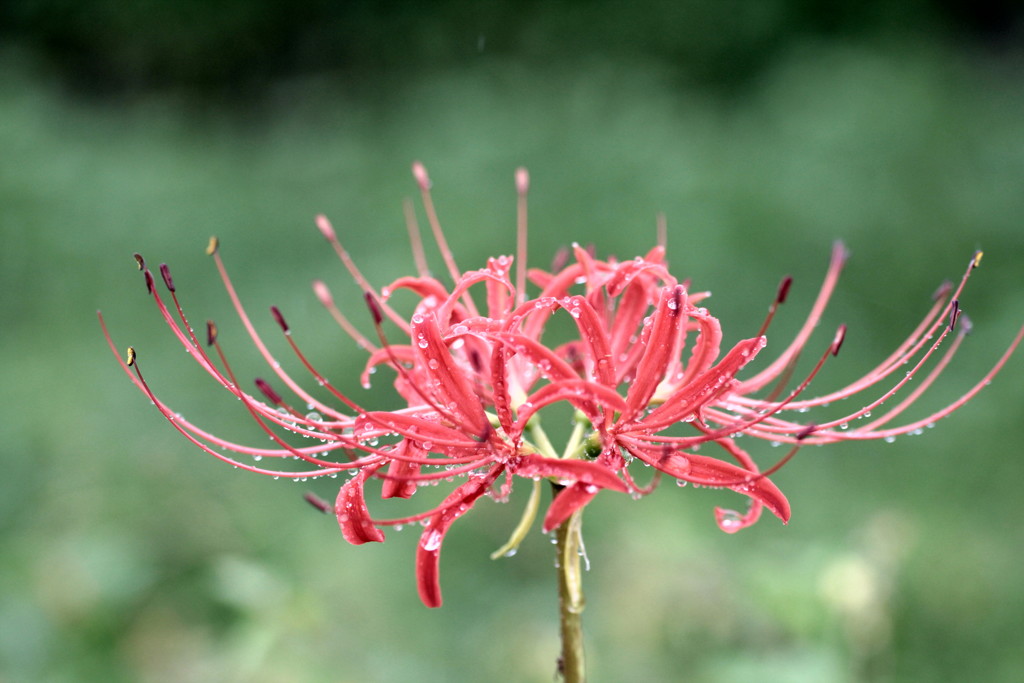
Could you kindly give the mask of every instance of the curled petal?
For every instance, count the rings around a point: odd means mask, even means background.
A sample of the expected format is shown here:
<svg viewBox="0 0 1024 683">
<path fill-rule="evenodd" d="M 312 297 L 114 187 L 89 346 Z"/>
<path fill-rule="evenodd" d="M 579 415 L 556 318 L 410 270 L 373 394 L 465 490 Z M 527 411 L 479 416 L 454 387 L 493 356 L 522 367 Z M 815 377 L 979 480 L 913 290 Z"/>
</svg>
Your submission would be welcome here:
<svg viewBox="0 0 1024 683">
<path fill-rule="evenodd" d="M 766 477 L 759 476 L 757 472 L 711 457 L 686 452 L 668 451 L 641 446 L 634 442 L 623 444 L 631 454 L 668 475 L 682 481 L 709 487 L 725 487 L 752 498 L 751 508 L 745 516 L 726 510 L 715 510 L 721 528 L 731 534 L 757 521 L 763 504 L 784 523 L 790 519 L 790 506 L 787 499 L 778 487 Z"/>
<path fill-rule="evenodd" d="M 688 312 L 690 318 L 695 321 L 699 329 L 699 333 L 684 374 L 683 382 L 688 382 L 701 373 L 705 372 L 719 356 L 721 343 L 723 335 L 718 319 L 711 315 L 704 309 L 696 309 Z"/>
<path fill-rule="evenodd" d="M 606 281 L 605 285 L 610 295 L 616 298 L 630 284 L 641 280 L 644 285 L 654 287 L 656 292 L 657 280 L 668 286 L 673 286 L 678 282 L 668 271 L 663 262 L 664 250 L 657 247 L 649 253 L 653 254 L 660 249 L 656 260 L 636 259 L 617 264 L 611 277 Z"/>
<path fill-rule="evenodd" d="M 496 345 L 493 350 L 490 365 L 493 403 L 499 424 L 506 434 L 511 433 L 514 419 L 508 380 L 509 366 L 508 349 L 502 345 Z"/>
<path fill-rule="evenodd" d="M 404 436 L 425 441 L 430 441 L 438 445 L 458 447 L 471 447 L 479 445 L 479 441 L 467 436 L 461 431 L 415 415 L 400 413 L 380 411 L 368 412 L 357 420 L 355 428 L 356 432 L 377 429 L 381 431 L 392 431 Z"/>
<path fill-rule="evenodd" d="M 415 357 L 411 347 L 406 345 L 392 345 L 388 348 L 376 349 L 371 353 L 367 361 L 360 379 L 363 386 L 370 386 L 371 376 L 377 366 L 382 364 L 389 365 L 397 362 L 412 365 Z"/>
<path fill-rule="evenodd" d="M 493 280 L 488 281 L 486 286 L 488 316 L 495 319 L 500 319 L 505 316 L 515 303 L 516 289 L 508 278 L 509 269 L 512 261 L 507 257 L 489 258 L 487 267 L 495 276 Z"/>
<path fill-rule="evenodd" d="M 635 369 L 646 350 L 645 344 L 636 344 L 636 334 L 648 312 L 653 295 L 642 282 L 634 282 L 624 290 L 618 301 L 618 307 L 610 330 L 612 355 L 618 359 L 617 368 L 619 375 L 616 380 L 620 381 L 628 374 L 635 376 Z"/>
<path fill-rule="evenodd" d="M 643 419 L 642 424 L 648 429 L 661 429 L 694 414 L 702 406 L 712 401 L 730 388 L 731 382 L 739 371 L 756 356 L 765 343 L 763 336 L 739 341 L 717 365 L 700 375 L 674 393 L 660 406 Z"/>
<path fill-rule="evenodd" d="M 426 526 L 417 546 L 416 567 L 418 590 L 422 601 L 428 607 L 441 607 L 442 599 L 439 581 L 439 560 L 441 548 L 445 534 L 452 523 L 474 504 L 477 499 L 484 494 L 505 468 L 496 466 L 484 476 L 473 477 L 455 489 L 445 500 L 437 513 L 432 516 Z"/>
<path fill-rule="evenodd" d="M 337 497 L 334 508 L 343 536 L 351 544 L 358 545 L 368 542 L 383 542 L 385 537 L 382 531 L 374 526 L 365 502 L 364 491 L 365 480 L 378 468 L 362 468 L 357 475 L 342 486 Z"/>
<path fill-rule="evenodd" d="M 720 460 L 710 457 L 687 453 L 683 456 L 689 461 L 688 473 L 680 479 L 697 484 L 714 487 L 723 486 L 748 496 L 764 505 L 783 522 L 788 522 L 791 512 L 788 500 L 778 487 L 766 477 L 757 477 L 756 473 Z M 738 530 L 741 526 L 730 531 Z"/>
<path fill-rule="evenodd" d="M 625 401 L 612 389 L 597 383 L 584 380 L 563 380 L 545 385 L 528 397 L 527 402 L 521 406 L 517 421 L 521 425 L 525 425 L 536 412 L 553 403 L 565 401 L 582 411 L 593 421 L 597 415 L 596 406 L 602 406 L 606 412 L 616 411 L 623 412 L 627 407 Z"/>
<path fill-rule="evenodd" d="M 483 407 L 464 371 L 457 365 L 441 335 L 437 321 L 433 315 L 415 315 L 412 319 L 412 329 L 417 349 L 422 358 L 422 368 L 429 368 L 429 379 L 436 384 L 434 392 L 446 409 L 451 410 L 456 418 L 465 422 L 467 427 L 473 434 L 480 435 L 485 434 L 490 427 Z"/>
<path fill-rule="evenodd" d="M 757 500 L 752 498 L 749 510 L 744 514 L 726 508 L 716 507 L 714 511 L 716 522 L 721 530 L 727 533 L 735 533 L 742 529 L 752 525 L 756 523 L 760 517 L 764 505 Z"/>
<path fill-rule="evenodd" d="M 615 490 L 621 492 L 628 492 L 626 484 L 607 468 L 594 462 L 575 459 L 560 459 L 544 457 L 538 454 L 527 454 L 517 458 L 509 465 L 515 475 L 526 477 L 551 477 L 561 480 Z"/>
<path fill-rule="evenodd" d="M 490 259 L 488 268 L 464 273 L 459 279 L 451 292 L 441 299 L 442 303 L 438 309 L 438 320 L 443 324 L 448 324 L 451 318 L 451 312 L 459 306 L 459 300 L 465 301 L 468 290 L 474 285 L 482 282 L 486 283 L 489 305 L 500 305 L 490 297 L 496 291 L 495 286 L 509 293 L 514 292 L 514 288 L 507 278 L 507 267 L 505 273 L 502 273 L 500 268 L 496 267 L 495 259 Z"/>
<path fill-rule="evenodd" d="M 501 341 L 507 344 L 516 354 L 520 355 L 539 368 L 541 374 L 553 381 L 560 379 L 574 379 L 579 377 L 573 368 L 554 352 L 537 341 L 527 336 L 518 334 L 506 333 L 495 336 Z"/>
<path fill-rule="evenodd" d="M 410 290 L 420 297 L 425 299 L 432 296 L 440 300 L 446 298 L 448 294 L 445 286 L 435 279 L 430 277 L 416 277 L 406 276 L 396 280 L 382 290 L 381 301 L 387 301 L 394 292 L 399 289 L 406 289 Z"/>
<path fill-rule="evenodd" d="M 600 490 L 597 485 L 578 482 L 562 489 L 555 497 L 548 509 L 542 527 L 542 532 L 547 533 L 557 528 L 575 512 L 586 505 Z"/>
<path fill-rule="evenodd" d="M 630 405 L 630 412 L 627 419 L 646 408 L 658 385 L 664 377 L 671 361 L 686 318 L 684 311 L 687 305 L 685 289 L 681 286 L 666 287 L 662 292 L 645 350 L 638 365 L 635 378 L 629 389 L 627 400 Z"/>
<path fill-rule="evenodd" d="M 595 380 L 609 386 L 614 385 L 614 369 L 606 326 L 601 316 L 585 298 L 580 296 L 573 296 L 559 302 L 572 316 L 580 332 L 580 339 L 587 351 L 586 356 L 591 362 L 592 366 L 591 371 Z"/>
<path fill-rule="evenodd" d="M 393 459 L 388 467 L 387 473 L 382 482 L 381 498 L 388 498 L 398 497 L 408 499 L 417 491 L 416 477 L 420 471 L 420 464 L 402 459 Z M 396 447 L 396 452 L 391 455 L 401 454 L 423 459 L 428 453 L 412 439 L 403 439 Z"/>
</svg>

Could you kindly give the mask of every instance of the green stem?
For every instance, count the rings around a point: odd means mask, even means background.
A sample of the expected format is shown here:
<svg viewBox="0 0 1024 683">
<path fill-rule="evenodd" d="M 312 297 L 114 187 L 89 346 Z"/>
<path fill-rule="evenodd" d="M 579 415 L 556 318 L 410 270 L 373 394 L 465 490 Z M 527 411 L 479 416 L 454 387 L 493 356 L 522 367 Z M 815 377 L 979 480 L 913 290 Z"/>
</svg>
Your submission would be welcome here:
<svg viewBox="0 0 1024 683">
<path fill-rule="evenodd" d="M 572 514 L 556 531 L 556 568 L 558 572 L 558 581 L 562 651 L 558 669 L 566 683 L 584 683 L 586 679 L 582 622 L 582 614 L 585 604 L 582 588 L 580 553 L 582 545 L 582 509 Z"/>
</svg>

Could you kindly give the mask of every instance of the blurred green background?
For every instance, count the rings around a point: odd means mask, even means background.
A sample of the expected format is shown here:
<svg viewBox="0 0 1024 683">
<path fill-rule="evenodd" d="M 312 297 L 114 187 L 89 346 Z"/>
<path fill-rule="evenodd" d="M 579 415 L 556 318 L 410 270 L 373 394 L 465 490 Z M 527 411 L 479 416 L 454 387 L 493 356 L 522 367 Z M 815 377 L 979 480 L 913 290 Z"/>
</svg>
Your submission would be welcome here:
<svg viewBox="0 0 1024 683">
<path fill-rule="evenodd" d="M 1016 3 L 762 1 L 439 3 L 146 2 L 15 0 L 0 8 L 0 178 L 3 386 L 16 405 L 5 413 L 0 490 L 0 681 L 551 681 L 557 648 L 555 589 L 549 540 L 535 530 L 514 559 L 488 560 L 518 520 L 526 486 L 506 506 L 484 501 L 452 529 L 442 561 L 443 609 L 427 611 L 416 598 L 413 570 L 415 531 L 391 532 L 387 544 L 355 548 L 301 500 L 305 490 L 332 498 L 331 481 L 296 484 L 237 472 L 190 447 L 127 381 L 104 346 L 94 312 L 103 309 L 119 346 L 135 345 L 159 394 L 196 422 L 258 444 L 263 438 L 240 407 L 189 364 L 149 303 L 130 253 L 172 264 L 179 291 L 195 323 L 213 317 L 241 376 L 266 373 L 232 314 L 203 246 L 213 233 L 258 324 L 285 358 L 265 306 L 278 304 L 321 369 L 354 392 L 364 357 L 318 307 L 308 282 L 323 277 L 361 321 L 359 294 L 312 226 L 315 213 L 328 213 L 363 271 L 378 285 L 412 270 L 400 202 L 415 192 L 408 163 L 420 158 L 431 171 L 439 211 L 463 269 L 514 249 L 514 168 L 531 169 L 531 260 L 545 266 L 559 247 L 575 240 L 627 259 L 653 245 L 656 213 L 667 214 L 672 270 L 715 294 L 709 302 L 732 342 L 754 334 L 782 274 L 796 280 L 767 350 L 781 349 L 814 298 L 833 240 L 844 239 L 853 256 L 815 346 L 823 347 L 840 321 L 850 327 L 843 352 L 814 385 L 821 393 L 873 367 L 911 330 L 943 278 L 957 278 L 976 247 L 987 253 L 962 302 L 976 329 L 918 414 L 956 398 L 990 367 L 1024 319 L 1024 59 L 1021 11 Z M 1024 538 L 1019 517 L 1024 360 L 1017 358 L 974 402 L 924 436 L 806 450 L 776 477 L 795 509 L 788 527 L 771 518 L 733 537 L 716 530 L 713 505 L 743 505 L 735 494 L 664 487 L 641 502 L 606 493 L 587 510 L 587 633 L 592 681 L 1017 681 L 1024 666 Z M 765 464 L 781 455 L 766 444 L 750 445 Z"/>
</svg>

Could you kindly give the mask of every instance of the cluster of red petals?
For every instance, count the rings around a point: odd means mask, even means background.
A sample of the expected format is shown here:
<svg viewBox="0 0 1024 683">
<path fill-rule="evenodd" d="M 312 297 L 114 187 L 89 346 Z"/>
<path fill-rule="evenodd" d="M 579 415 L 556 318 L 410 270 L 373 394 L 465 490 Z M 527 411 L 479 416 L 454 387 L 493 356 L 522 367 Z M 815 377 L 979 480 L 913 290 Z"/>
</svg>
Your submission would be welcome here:
<svg viewBox="0 0 1024 683">
<path fill-rule="evenodd" d="M 359 272 L 325 218 L 318 217 L 318 227 L 366 293 L 379 339 L 364 337 L 339 310 L 323 282 L 313 283 L 317 297 L 344 329 L 370 353 L 363 384 L 378 367 L 389 367 L 404 407 L 394 410 L 370 410 L 334 387 L 303 354 L 278 308 L 271 313 L 302 365 L 333 400 L 326 401 L 303 388 L 272 355 L 239 300 L 214 242 L 210 251 L 244 327 L 278 380 L 307 410 L 296 409 L 267 380 L 257 379 L 258 396 L 240 388 L 209 322 L 205 341 L 198 338 L 183 313 L 167 266 L 159 267 L 169 300 L 138 256 L 153 303 L 192 359 L 239 400 L 273 441 L 272 447 L 255 447 L 219 438 L 177 414 L 152 393 L 132 350 L 121 366 L 175 428 L 207 453 L 241 468 L 278 477 L 299 478 L 347 474 L 333 507 L 345 539 L 354 544 L 385 540 L 381 527 L 423 523 L 416 559 L 419 593 L 428 607 L 442 604 L 437 572 L 442 541 L 451 524 L 483 496 L 506 499 L 517 477 L 552 480 L 557 491 L 543 518 L 543 530 L 552 531 L 604 489 L 640 496 L 652 491 L 662 473 L 682 483 L 731 489 L 751 499 L 745 513 L 715 509 L 717 523 L 729 533 L 755 523 L 765 507 L 784 522 L 791 516 L 788 500 L 768 476 L 802 445 L 892 437 L 922 429 L 967 402 L 1000 369 L 1021 339 L 1024 327 L 990 372 L 957 400 L 925 418 L 902 424 L 892 423 L 930 385 L 954 355 L 969 326 L 959 310 L 959 295 L 981 254 L 974 255 L 959 285 L 941 287 L 923 320 L 889 357 L 858 381 L 825 395 L 808 399 L 803 392 L 824 361 L 840 349 L 844 327 L 820 350 L 820 359 L 803 379 L 793 381 L 794 367 L 830 297 L 847 256 L 837 244 L 815 304 L 794 340 L 758 373 L 741 379 L 742 370 L 765 349 L 768 323 L 789 290 L 790 278 L 782 281 L 759 332 L 723 351 L 720 322 L 701 305 L 708 293 L 691 291 L 668 272 L 662 245 L 631 261 L 603 260 L 575 245 L 567 263 L 549 272 L 524 269 L 526 172 L 518 171 L 520 238 L 516 272 L 511 257 L 491 258 L 481 270 L 459 272 L 437 223 L 425 170 L 416 163 L 414 172 L 423 196 L 426 213 L 454 284 L 450 287 L 427 272 L 420 247 L 415 246 L 419 273 L 376 291 Z M 411 498 L 421 485 L 461 480 L 438 506 L 400 519 L 373 519 L 365 499 L 366 484 L 378 481 L 383 498 Z M 559 454 L 531 434 L 537 412 L 557 403 L 568 403 L 586 429 L 575 450 Z M 742 435 L 791 445 L 791 450 L 772 469 L 761 471 L 735 438 Z M 803 419 L 810 409 L 869 390 L 886 381 L 861 408 L 839 418 L 815 424 Z M 874 418 L 871 411 L 898 393 L 927 364 L 928 372 L 900 402 Z M 403 317 L 388 303 L 398 291 L 412 292 L 417 302 L 411 317 Z M 568 340 L 546 340 L 554 317 L 565 316 L 574 332 Z M 630 473 L 637 462 L 655 470 L 655 479 L 641 486 Z M 259 461 L 274 458 L 305 463 L 301 470 L 265 466 Z M 298 447 L 285 437 L 288 432 L 315 439 Z M 387 340 L 384 325 L 398 329 L 402 343 Z M 942 355 L 935 352 L 952 335 Z"/>
</svg>

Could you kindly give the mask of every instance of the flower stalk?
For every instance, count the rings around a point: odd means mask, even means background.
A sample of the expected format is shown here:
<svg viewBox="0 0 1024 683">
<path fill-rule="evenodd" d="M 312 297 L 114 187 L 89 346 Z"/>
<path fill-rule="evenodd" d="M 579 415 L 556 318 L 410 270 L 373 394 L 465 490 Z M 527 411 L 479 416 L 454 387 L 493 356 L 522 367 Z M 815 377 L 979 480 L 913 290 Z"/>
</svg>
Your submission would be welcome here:
<svg viewBox="0 0 1024 683">
<path fill-rule="evenodd" d="M 582 518 L 583 508 L 580 508 L 555 530 L 556 566 L 558 582 L 561 644 L 562 648 L 558 669 L 565 683 L 582 683 L 586 680 L 584 643 L 582 627 L 582 614 L 586 605 L 582 587 L 581 556 L 583 551 L 582 538 Z"/>
</svg>

